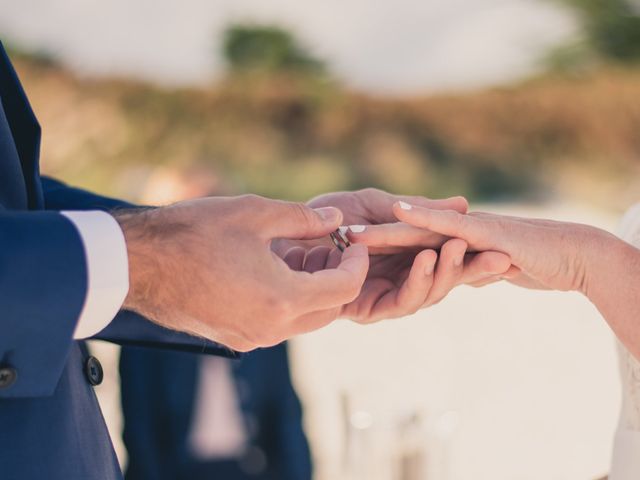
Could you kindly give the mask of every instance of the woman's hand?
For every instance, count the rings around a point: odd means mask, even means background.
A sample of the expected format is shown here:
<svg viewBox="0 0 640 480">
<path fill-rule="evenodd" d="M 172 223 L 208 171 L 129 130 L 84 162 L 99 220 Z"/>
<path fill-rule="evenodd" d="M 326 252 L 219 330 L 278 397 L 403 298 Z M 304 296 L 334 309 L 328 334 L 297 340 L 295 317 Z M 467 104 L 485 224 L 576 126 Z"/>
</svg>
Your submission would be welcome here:
<svg viewBox="0 0 640 480">
<path fill-rule="evenodd" d="M 309 201 L 307 205 L 313 208 L 333 207 L 339 209 L 344 215 L 343 225 L 350 225 L 365 228 L 370 225 L 386 224 L 396 220 L 393 206 L 400 201 L 406 202 L 431 209 L 442 210 L 452 210 L 461 213 L 466 213 L 468 209 L 468 203 L 466 199 L 460 196 L 443 199 L 431 199 L 423 197 L 394 195 L 374 188 L 369 188 L 352 192 L 338 192 L 321 195 Z M 420 237 L 420 245 L 424 248 L 439 249 L 447 239 L 445 236 L 429 231 L 421 230 Z M 389 248 L 382 245 L 368 250 L 371 255 L 403 252 L 407 249 L 393 247 Z"/>
<path fill-rule="evenodd" d="M 403 236 L 394 243 L 419 247 L 424 229 L 446 236 L 462 239 L 468 243 L 469 250 L 478 252 L 499 251 L 509 256 L 513 265 L 503 276 L 518 284 L 529 287 L 582 292 L 596 306 L 621 341 L 636 358 L 640 359 L 640 261 L 640 250 L 610 234 L 594 227 L 579 224 L 503 216 L 484 213 L 463 214 L 453 211 L 439 211 L 399 202 L 394 207 L 394 212 L 402 224 L 372 226 L 359 233 L 350 232 L 351 241 L 377 246 L 383 242 L 388 248 L 396 232 Z"/>
<path fill-rule="evenodd" d="M 483 213 L 462 214 L 451 210 L 435 210 L 399 201 L 393 208 L 399 223 L 367 227 L 362 233 L 350 232 L 349 236 L 353 241 L 377 248 L 383 245 L 388 249 L 398 246 L 410 246 L 419 247 L 425 230 L 448 237 L 463 239 L 469 244 L 469 251 L 478 252 L 500 251 L 509 256 L 513 266 L 501 276 L 520 286 L 539 289 L 574 290 L 586 293 L 588 279 L 587 270 L 594 256 L 602 255 L 602 248 L 613 237 L 604 231 L 585 225 L 538 219 L 530 219 Z M 487 279 L 487 282 L 495 281 L 496 277 Z"/>
<path fill-rule="evenodd" d="M 586 225 L 546 220 L 519 218 L 485 214 L 474 214 L 462 215 L 456 212 L 440 212 L 406 204 L 399 203 L 393 207 L 398 219 L 415 227 L 428 229 L 446 235 L 464 238 L 474 250 L 499 250 L 509 255 L 514 265 L 521 270 L 528 285 L 560 290 L 570 290 L 582 292 L 598 309 L 619 339 L 636 358 L 640 359 L 640 262 L 640 250 L 602 230 Z M 515 280 L 522 281 L 522 275 Z"/>
<path fill-rule="evenodd" d="M 486 283 L 488 278 L 498 278 L 510 268 L 511 262 L 508 256 L 495 252 L 486 252 L 476 255 L 466 255 L 467 243 L 459 239 L 450 239 L 441 246 L 439 255 L 434 249 L 405 249 L 400 253 L 370 256 L 370 268 L 359 296 L 352 302 L 344 306 L 335 315 L 353 320 L 359 323 L 370 323 L 386 318 L 396 318 L 412 314 L 421 309 L 438 303 L 455 287 L 464 283 L 471 284 Z M 291 269 L 312 272 L 333 267 L 340 263 L 340 251 L 321 246 L 307 251 L 301 247 L 294 247 L 284 255 L 284 259 Z M 422 237 L 432 241 L 433 236 Z"/>
<path fill-rule="evenodd" d="M 370 266 L 364 286 L 356 300 L 341 308 L 337 314 L 362 323 L 371 323 L 382 319 L 409 315 L 421 308 L 439 302 L 452 288 L 461 283 L 483 283 L 505 271 L 511 265 L 507 256 L 493 252 L 475 257 L 465 256 L 466 243 L 458 240 L 447 243 L 450 239 L 437 233 L 407 227 L 414 232 L 410 242 L 419 242 L 420 248 L 393 245 L 394 241 L 401 237 L 396 230 L 390 245 L 386 245 L 379 239 L 379 244 L 370 250 Z M 313 208 L 336 207 L 344 213 L 344 223 L 359 231 L 371 226 L 395 221 L 394 204 L 400 201 L 435 209 L 445 209 L 466 213 L 468 206 L 466 199 L 460 197 L 438 200 L 433 200 L 421 197 L 398 196 L 379 190 L 371 188 L 353 192 L 339 192 L 322 195 L 310 201 L 307 205 Z M 279 240 L 273 246 L 274 252 L 283 258 L 293 269 L 311 271 L 329 265 L 333 266 L 340 256 L 326 237 L 323 241 L 302 241 Z M 441 252 L 439 260 L 436 250 Z M 465 259 L 460 265 L 458 259 Z"/>
<path fill-rule="evenodd" d="M 547 220 L 512 217 L 485 213 L 475 213 L 464 215 L 451 211 L 438 211 L 400 203 L 394 207 L 398 219 L 407 224 L 420 229 L 427 229 L 441 234 L 464 239 L 468 242 L 471 250 L 478 251 L 496 250 L 509 255 L 514 266 L 522 273 L 518 276 L 513 269 L 507 274 L 515 283 L 532 288 L 543 288 L 567 291 L 579 291 L 586 294 L 592 266 L 606 251 L 606 247 L 613 237 L 604 231 L 585 225 Z"/>
</svg>

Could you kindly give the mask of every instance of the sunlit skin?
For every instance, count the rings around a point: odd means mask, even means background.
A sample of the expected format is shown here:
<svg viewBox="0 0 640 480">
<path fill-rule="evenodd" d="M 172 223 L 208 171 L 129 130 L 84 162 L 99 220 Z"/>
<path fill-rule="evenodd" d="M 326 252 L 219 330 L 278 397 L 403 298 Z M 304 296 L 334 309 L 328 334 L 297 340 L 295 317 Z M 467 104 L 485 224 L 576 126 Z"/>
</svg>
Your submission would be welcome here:
<svg viewBox="0 0 640 480">
<path fill-rule="evenodd" d="M 465 241 L 427 232 L 422 238 L 423 246 L 393 251 L 386 247 L 369 250 L 363 245 L 353 245 L 343 252 L 329 246 L 329 234 L 345 223 L 374 224 L 394 219 L 393 204 L 402 198 L 428 207 L 467 212 L 467 201 L 461 198 L 435 200 L 394 196 L 374 189 L 324 195 L 304 204 L 273 200 L 251 195 L 239 197 L 213 197 L 181 202 L 164 208 L 116 212 L 115 217 L 122 227 L 127 242 L 130 271 L 130 290 L 123 307 L 137 312 L 166 327 L 202 336 L 241 351 L 273 345 L 293 336 L 318 329 L 341 317 L 364 323 L 407 315 L 439 301 L 457 284 L 482 281 L 510 268 L 510 259 L 502 253 L 488 252 L 464 256 L 468 246 Z"/>
<path fill-rule="evenodd" d="M 133 310 L 166 327 L 199 335 L 240 351 L 276 344 L 295 335 L 322 327 L 334 319 L 324 314 L 354 300 L 360 292 L 368 271 L 369 259 L 366 247 L 355 245 L 347 249 L 333 268 L 320 270 L 310 273 L 293 270 L 270 249 L 273 238 L 313 239 L 326 236 L 342 223 L 342 213 L 334 208 L 312 209 L 301 204 L 271 200 L 255 196 L 237 197 L 212 197 L 178 203 L 168 207 L 115 214 L 123 230 L 127 242 L 130 270 L 130 290 L 123 307 Z"/>
<path fill-rule="evenodd" d="M 406 202 L 394 204 L 393 210 L 398 222 L 368 227 L 362 233 L 350 233 L 351 240 L 375 248 L 381 244 L 389 248 L 389 238 L 395 246 L 420 248 L 426 231 L 466 241 L 469 250 L 479 252 L 489 250 L 502 252 L 511 259 L 512 266 L 506 273 L 487 279 L 488 284 L 503 277 L 515 284 L 529 288 L 581 292 L 596 306 L 621 341 L 636 358 L 640 359 L 640 271 L 640 250 L 601 229 L 586 225 L 540 219 L 522 218 L 484 213 L 462 213 L 451 210 L 435 210 Z"/>
<path fill-rule="evenodd" d="M 460 240 L 450 240 L 447 236 L 427 231 L 421 231 L 419 248 L 398 248 L 394 246 L 380 245 L 370 248 L 370 267 L 361 291 L 356 299 L 340 308 L 335 315 L 362 323 L 371 323 L 382 319 L 402 317 L 439 302 L 455 287 L 461 284 L 471 284 L 484 283 L 506 272 L 512 263 L 506 254 L 489 251 L 466 256 L 467 243 Z M 307 203 L 314 208 L 333 206 L 343 211 L 345 225 L 371 226 L 395 220 L 394 206 L 399 200 L 436 209 L 449 209 L 463 213 L 467 211 L 468 203 L 463 197 L 435 200 L 414 196 L 399 196 L 375 189 L 366 189 L 354 192 L 339 192 L 322 195 Z M 334 265 L 340 253 L 324 247 L 312 252 L 313 261 L 308 264 L 323 266 L 323 257 L 327 267 Z M 299 244 L 303 249 L 291 252 L 279 245 L 283 255 L 296 260 L 290 262 L 300 269 L 301 256 L 318 244 L 306 242 Z M 324 245 L 331 245 L 326 239 Z"/>
<path fill-rule="evenodd" d="M 383 319 L 396 318 L 412 314 L 421 309 L 438 303 L 455 287 L 462 284 L 472 284 L 503 273 L 510 267 L 510 260 L 506 255 L 496 252 L 485 252 L 475 255 L 466 255 L 467 243 L 459 239 L 452 239 L 445 242 L 438 251 L 431 249 L 410 250 L 405 253 L 374 255 L 370 256 L 370 268 L 359 296 L 352 302 L 332 312 L 330 316 L 340 318 L 347 318 L 363 324 L 375 322 Z M 308 251 L 301 247 L 295 247 L 288 251 L 284 258 L 292 269 L 304 269 L 311 272 L 316 269 L 333 268 L 340 260 L 340 251 L 323 246 L 317 246 Z"/>
</svg>

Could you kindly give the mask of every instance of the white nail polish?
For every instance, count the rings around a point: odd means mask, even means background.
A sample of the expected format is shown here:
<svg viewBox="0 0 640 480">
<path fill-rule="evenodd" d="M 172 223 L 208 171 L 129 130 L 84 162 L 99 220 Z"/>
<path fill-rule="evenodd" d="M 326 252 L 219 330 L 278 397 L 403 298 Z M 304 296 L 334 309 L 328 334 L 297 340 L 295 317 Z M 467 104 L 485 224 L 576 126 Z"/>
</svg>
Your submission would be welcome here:
<svg viewBox="0 0 640 480">
<path fill-rule="evenodd" d="M 352 233 L 361 233 L 365 231 L 366 227 L 363 225 L 352 225 L 348 227 L 350 229 Z"/>
<path fill-rule="evenodd" d="M 400 208 L 404 210 L 411 210 L 412 208 L 412 206 L 406 202 L 400 201 L 399 204 Z"/>
<path fill-rule="evenodd" d="M 349 229 L 349 227 L 345 226 L 341 226 L 337 229 L 339 230 L 341 234 L 346 235 Z"/>
</svg>

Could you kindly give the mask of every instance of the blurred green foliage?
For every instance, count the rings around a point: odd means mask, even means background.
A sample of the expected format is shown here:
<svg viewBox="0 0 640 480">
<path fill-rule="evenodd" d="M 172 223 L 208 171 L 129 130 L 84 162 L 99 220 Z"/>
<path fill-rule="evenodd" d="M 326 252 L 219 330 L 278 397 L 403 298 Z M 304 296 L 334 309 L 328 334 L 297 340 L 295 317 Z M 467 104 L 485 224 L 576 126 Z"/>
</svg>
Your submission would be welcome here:
<svg viewBox="0 0 640 480">
<path fill-rule="evenodd" d="M 246 71 L 279 72 L 285 71 L 318 74 L 324 72 L 324 64 L 310 54 L 290 32 L 277 26 L 250 24 L 237 24 L 229 27 L 224 33 L 223 54 L 231 69 L 235 71 Z"/>
<path fill-rule="evenodd" d="M 59 61 L 51 52 L 43 48 L 35 49 L 28 49 L 22 48 L 9 41 L 3 41 L 3 46 L 5 50 L 12 59 L 27 61 L 34 65 L 44 67 L 54 67 L 59 66 Z"/>
<path fill-rule="evenodd" d="M 149 190 L 158 190 L 153 177 L 159 170 L 177 178 L 187 171 L 206 172 L 218 193 L 251 192 L 272 197 L 303 200 L 327 191 L 376 187 L 394 192 L 435 197 L 462 194 L 475 201 L 548 197 L 558 191 L 584 190 L 594 200 L 600 187 L 606 192 L 597 198 L 628 204 L 638 194 L 629 178 L 640 177 L 640 70 L 608 67 L 579 76 L 547 75 L 509 86 L 461 94 L 388 98 L 352 92 L 331 78 L 326 67 L 303 49 L 295 38 L 278 28 L 240 25 L 228 29 L 223 50 L 230 66 L 227 76 L 209 88 L 170 88 L 124 79 L 82 79 L 59 66 L 23 56 L 16 62 L 43 128 L 43 171 L 99 191 L 143 201 Z"/>
<path fill-rule="evenodd" d="M 598 61 L 613 62 L 624 64 L 636 64 L 640 62 L 640 5 L 632 3 L 633 0 L 554 0 L 573 9 L 577 14 L 581 29 L 580 33 L 581 37 L 552 51 L 549 57 L 549 64 L 553 69 L 569 71 L 582 69 L 586 66 Z"/>
</svg>

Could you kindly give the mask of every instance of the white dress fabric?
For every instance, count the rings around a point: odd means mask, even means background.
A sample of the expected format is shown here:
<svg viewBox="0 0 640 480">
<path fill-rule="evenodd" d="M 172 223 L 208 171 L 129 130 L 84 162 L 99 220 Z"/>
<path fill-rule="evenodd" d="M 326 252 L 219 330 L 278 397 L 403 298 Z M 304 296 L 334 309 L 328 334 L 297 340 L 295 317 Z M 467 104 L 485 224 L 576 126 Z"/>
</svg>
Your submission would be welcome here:
<svg viewBox="0 0 640 480">
<path fill-rule="evenodd" d="M 622 403 L 620 417 L 613 448 L 612 462 L 609 480 L 640 480 L 640 363 L 618 342 L 619 361 L 622 385 Z M 622 220 L 619 231 L 620 238 L 640 248 L 640 203 L 629 210 Z"/>
</svg>

